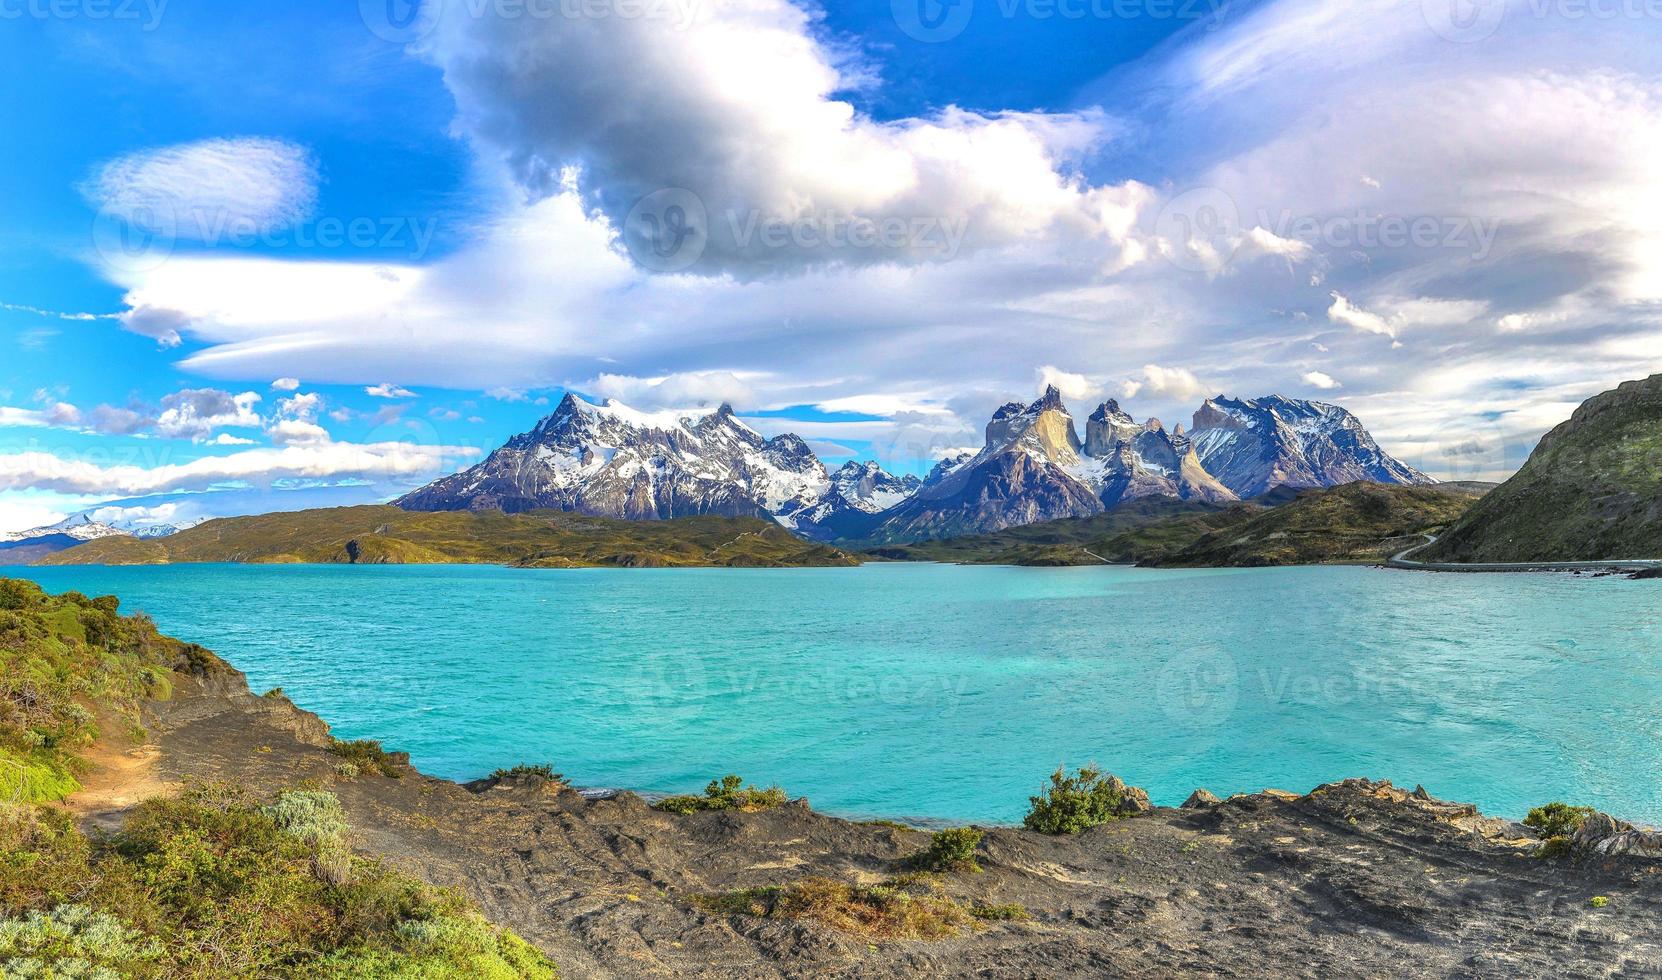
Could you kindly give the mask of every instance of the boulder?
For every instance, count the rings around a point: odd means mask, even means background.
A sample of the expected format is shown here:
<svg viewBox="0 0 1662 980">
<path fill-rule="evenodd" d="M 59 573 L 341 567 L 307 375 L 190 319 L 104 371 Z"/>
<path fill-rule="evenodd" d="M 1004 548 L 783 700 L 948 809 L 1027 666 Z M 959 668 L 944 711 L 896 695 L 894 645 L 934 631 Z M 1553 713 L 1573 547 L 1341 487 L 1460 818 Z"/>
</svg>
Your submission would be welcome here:
<svg viewBox="0 0 1662 980">
<path fill-rule="evenodd" d="M 1198 788 L 1181 805 L 1181 809 L 1199 809 L 1219 804 L 1222 800 L 1205 788 Z"/>
<path fill-rule="evenodd" d="M 1611 857 L 1622 857 L 1657 860 L 1662 858 L 1662 832 L 1639 829 L 1600 811 L 1589 816 L 1582 822 L 1571 841 L 1573 849 L 1584 854 Z"/>
<path fill-rule="evenodd" d="M 1108 775 L 1106 779 L 1107 785 L 1119 795 L 1121 801 L 1117 811 L 1122 815 L 1131 816 L 1151 812 L 1154 808 L 1146 792 L 1139 788 L 1127 785 L 1116 776 Z"/>
</svg>

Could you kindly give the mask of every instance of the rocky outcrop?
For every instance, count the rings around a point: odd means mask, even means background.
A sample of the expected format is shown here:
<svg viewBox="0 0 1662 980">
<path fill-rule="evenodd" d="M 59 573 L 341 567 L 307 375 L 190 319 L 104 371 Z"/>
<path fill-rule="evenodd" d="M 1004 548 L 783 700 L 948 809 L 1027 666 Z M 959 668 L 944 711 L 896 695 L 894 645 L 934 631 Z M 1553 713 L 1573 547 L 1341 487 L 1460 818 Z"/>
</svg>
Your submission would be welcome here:
<svg viewBox="0 0 1662 980">
<path fill-rule="evenodd" d="M 1222 802 L 1217 796 L 1204 788 L 1198 788 L 1180 805 L 1180 809 L 1200 809 L 1218 804 Z"/>
<path fill-rule="evenodd" d="M 1058 391 L 1053 386 L 1029 406 L 1011 402 L 1001 407 L 987 424 L 985 447 L 971 459 L 927 480 L 914 496 L 884 514 L 866 538 L 880 544 L 999 530 L 1010 526 L 1100 513 L 1105 509 L 1096 491 L 1073 473 L 1083 462 L 1082 445 Z"/>
<path fill-rule="evenodd" d="M 1160 497 L 1220 504 L 1238 500 L 1236 495 L 1207 472 L 1189 441 L 1178 432 L 1168 433 L 1157 418 L 1138 425 L 1113 399 L 1102 404 L 1088 420 L 1085 453 L 1090 459 L 1077 473 L 1096 488 L 1105 507 L 1112 508 L 1124 502 L 1151 497 Z"/>
<path fill-rule="evenodd" d="M 1522 469 L 1488 495 L 1416 559 L 1423 562 L 1486 563 L 1662 559 L 1662 373 L 1641 381 L 1632 381 L 1590 399 L 1542 439 Z"/>
<path fill-rule="evenodd" d="M 1571 847 L 1577 853 L 1585 856 L 1616 857 L 1650 860 L 1662 860 L 1662 832 L 1637 828 L 1630 824 L 1600 812 L 1586 817 L 1571 839 Z"/>
</svg>

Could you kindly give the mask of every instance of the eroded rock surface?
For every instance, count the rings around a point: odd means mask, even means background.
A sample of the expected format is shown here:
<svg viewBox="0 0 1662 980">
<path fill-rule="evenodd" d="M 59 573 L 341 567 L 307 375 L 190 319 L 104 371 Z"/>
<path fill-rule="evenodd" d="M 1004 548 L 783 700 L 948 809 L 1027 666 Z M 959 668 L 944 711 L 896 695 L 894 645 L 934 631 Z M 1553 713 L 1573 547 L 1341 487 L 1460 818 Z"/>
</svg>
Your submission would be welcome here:
<svg viewBox="0 0 1662 980">
<path fill-rule="evenodd" d="M 988 828 L 976 857 L 984 872 L 943 875 L 946 897 L 967 904 L 1022 904 L 1029 921 L 995 922 L 939 942 L 872 940 L 801 921 L 714 914 L 697 908 L 693 896 L 795 882 L 811 875 L 867 885 L 895 874 L 928 845 L 929 834 L 835 819 L 797 803 L 758 813 L 660 814 L 632 793 L 594 801 L 536 779 L 483 780 L 476 791 L 408 769 L 401 778 L 340 774 L 320 721 L 279 697 L 253 698 L 232 677 L 184 683 L 175 701 L 156 711 L 159 781 L 229 777 L 268 791 L 311 779 L 340 795 L 357 845 L 434 882 L 460 887 L 490 915 L 548 950 L 569 977 L 1173 977 L 1640 976 L 1662 973 L 1662 865 L 1652 860 L 1655 838 L 1616 822 L 1588 822 L 1581 859 L 1545 860 L 1528 856 L 1538 843 L 1527 828 L 1382 782 L 1346 780 L 1303 794 L 1268 792 L 1216 801 L 1198 793 L 1190 809 L 1157 809 L 1071 837 L 1050 837 L 1012 828 Z"/>
</svg>

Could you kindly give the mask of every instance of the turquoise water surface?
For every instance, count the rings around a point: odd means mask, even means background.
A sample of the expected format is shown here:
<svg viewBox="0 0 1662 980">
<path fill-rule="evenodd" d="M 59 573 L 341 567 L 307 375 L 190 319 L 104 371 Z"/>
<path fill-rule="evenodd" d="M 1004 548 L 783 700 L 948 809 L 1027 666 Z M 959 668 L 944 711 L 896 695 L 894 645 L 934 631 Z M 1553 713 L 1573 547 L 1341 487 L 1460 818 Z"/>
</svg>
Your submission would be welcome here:
<svg viewBox="0 0 1662 980">
<path fill-rule="evenodd" d="M 1346 776 L 1386 778 L 1511 817 L 1552 798 L 1596 805 L 1630 819 L 1662 824 L 1662 583 L 1546 575 L 1439 575 L 1360 568 L 1183 571 L 883 565 L 846 569 L 532 571 L 483 566 L 182 566 L 0 569 L 56 590 L 117 594 L 172 634 L 210 646 L 248 673 L 256 692 L 276 686 L 332 723 L 340 737 L 377 737 L 430 773 L 466 780 L 517 762 L 549 762 L 579 785 L 690 792 L 725 771 L 809 797 L 817 808 L 845 815 L 1015 821 L 1049 770 L 1095 761 L 1171 805 L 1200 785 L 1222 794 L 1271 786 L 1300 791 Z"/>
</svg>

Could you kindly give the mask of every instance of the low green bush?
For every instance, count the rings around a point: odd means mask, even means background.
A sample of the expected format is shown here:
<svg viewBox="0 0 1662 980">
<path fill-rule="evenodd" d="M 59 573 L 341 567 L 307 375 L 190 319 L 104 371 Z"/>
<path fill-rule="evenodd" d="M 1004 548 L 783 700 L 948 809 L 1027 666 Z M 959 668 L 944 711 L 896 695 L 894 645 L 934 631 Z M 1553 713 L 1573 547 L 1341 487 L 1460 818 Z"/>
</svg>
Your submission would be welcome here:
<svg viewBox="0 0 1662 980">
<path fill-rule="evenodd" d="M 543 764 L 519 764 L 509 768 L 496 769 L 490 777 L 497 780 L 510 779 L 536 779 L 562 786 L 567 785 L 567 781 L 563 775 L 555 771 L 551 765 Z"/>
<path fill-rule="evenodd" d="M 401 778 L 403 774 L 402 768 L 383 748 L 380 742 L 375 740 L 347 740 L 332 739 L 330 747 L 331 752 L 355 766 L 359 772 L 376 772 L 389 778 Z"/>
<path fill-rule="evenodd" d="M 1587 817 L 1595 812 L 1593 808 L 1582 806 L 1570 806 L 1558 800 L 1530 810 L 1523 821 L 1525 825 L 1535 829 L 1545 838 L 1573 835 L 1580 827 Z"/>
<path fill-rule="evenodd" d="M 1030 797 L 1030 810 L 1024 819 L 1024 827 L 1047 834 L 1075 834 L 1091 827 L 1122 819 L 1122 796 L 1115 781 L 1095 766 L 1082 767 L 1075 776 L 1068 776 L 1061 767 L 1050 778 L 1050 784 L 1041 795 Z"/>
<path fill-rule="evenodd" d="M 449 978 L 553 978 L 557 974 L 548 960 L 518 937 L 492 926 L 455 893 L 426 885 L 345 849 L 341 806 L 330 793 L 289 791 L 263 805 L 246 790 L 223 783 L 189 787 L 176 799 L 150 800 L 135 809 L 121 833 L 108 840 L 89 840 L 64 816 L 38 806 L 0 808 L 0 905 L 18 911 L 0 923 L 0 977 L 370 977 L 445 980 Z"/>
<path fill-rule="evenodd" d="M 1023 905 L 1016 903 L 994 905 L 980 905 L 972 906 L 969 910 L 969 914 L 978 919 L 986 921 L 1027 921 L 1032 918 Z"/>
<path fill-rule="evenodd" d="M 928 848 L 912 860 L 913 866 L 933 872 L 979 872 L 981 868 L 975 859 L 976 851 L 984 836 L 981 831 L 969 827 L 945 829 L 933 834 Z"/>
<path fill-rule="evenodd" d="M 776 786 L 761 790 L 753 786 L 743 788 L 742 777 L 730 774 L 718 780 L 712 780 L 707 786 L 703 796 L 687 795 L 668 797 L 654 804 L 655 809 L 666 812 L 685 814 L 695 812 L 733 810 L 744 812 L 755 812 L 783 805 L 788 799 L 783 789 Z"/>
</svg>

